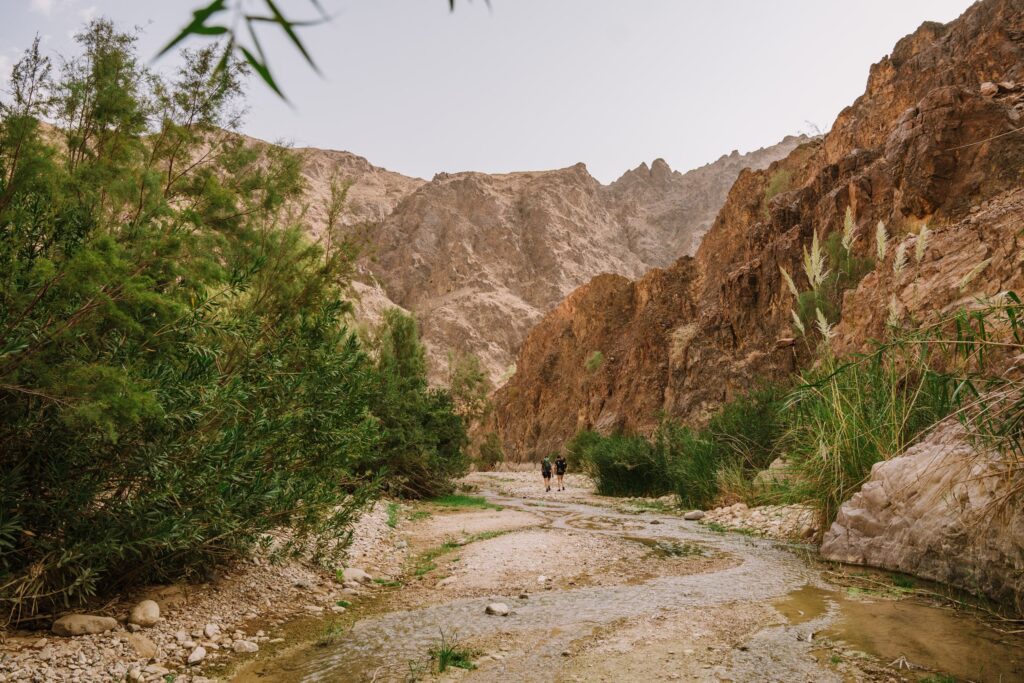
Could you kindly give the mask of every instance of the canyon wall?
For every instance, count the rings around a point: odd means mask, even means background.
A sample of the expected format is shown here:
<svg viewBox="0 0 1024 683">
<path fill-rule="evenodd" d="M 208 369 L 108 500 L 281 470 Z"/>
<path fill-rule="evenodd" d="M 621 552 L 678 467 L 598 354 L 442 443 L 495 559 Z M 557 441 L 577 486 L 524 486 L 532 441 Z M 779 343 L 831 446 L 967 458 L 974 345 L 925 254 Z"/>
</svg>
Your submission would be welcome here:
<svg viewBox="0 0 1024 683">
<path fill-rule="evenodd" d="M 762 381 L 787 375 L 812 360 L 818 339 L 798 337 L 790 322 L 793 299 L 780 277 L 780 266 L 798 274 L 803 250 L 816 232 L 823 237 L 842 228 L 845 209 L 850 206 L 860 234 L 853 251 L 864 259 L 873 257 L 875 223 L 883 220 L 893 240 L 887 255 L 859 285 L 844 294 L 835 343 L 838 350 L 861 348 L 880 335 L 892 306 L 902 321 L 919 321 L 941 309 L 1022 284 L 1020 191 L 1024 183 L 1024 89 L 1024 1 L 984 0 L 950 24 L 925 23 L 871 68 L 865 93 L 839 115 L 831 131 L 822 139 L 807 141 L 764 170 L 743 170 L 695 255 L 647 272 L 641 279 L 600 276 L 569 295 L 532 330 L 521 348 L 514 377 L 495 395 L 496 408 L 488 428 L 498 432 L 512 458 L 527 459 L 557 449 L 579 429 L 652 431 L 662 413 L 699 425 L 722 402 Z M 925 223 L 934 237 L 922 265 L 893 274 L 892 260 L 901 241 L 911 245 Z M 961 288 L 956 274 L 982 264 L 982 271 Z M 588 364 L 597 351 L 604 360 Z"/>
<path fill-rule="evenodd" d="M 414 313 L 420 324 L 433 381 L 444 382 L 449 352 L 476 354 L 496 384 L 508 375 L 527 332 L 571 291 L 604 272 L 637 278 L 651 267 L 670 263 L 676 256 L 694 252 L 742 168 L 760 168 L 784 156 L 807 138 L 790 136 L 778 144 L 745 154 L 734 152 L 686 174 L 671 170 L 664 159 L 641 165 L 607 186 L 596 181 L 582 164 L 559 170 L 500 174 L 442 172 L 429 181 L 407 177 L 374 166 L 356 154 L 302 148 L 307 186 L 303 216 L 313 236 L 320 236 L 326 223 L 332 183 L 348 184 L 348 203 L 339 221 L 346 226 L 363 226 L 369 243 L 356 290 L 361 318 L 372 324 L 383 308 L 394 305 Z"/>
</svg>

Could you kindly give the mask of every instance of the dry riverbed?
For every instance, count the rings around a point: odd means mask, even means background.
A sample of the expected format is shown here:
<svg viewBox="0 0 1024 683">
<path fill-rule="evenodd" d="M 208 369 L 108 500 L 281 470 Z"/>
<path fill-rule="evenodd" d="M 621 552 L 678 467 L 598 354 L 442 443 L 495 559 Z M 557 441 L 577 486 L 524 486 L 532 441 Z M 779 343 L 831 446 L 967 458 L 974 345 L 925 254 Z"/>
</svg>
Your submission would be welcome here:
<svg viewBox="0 0 1024 683">
<path fill-rule="evenodd" d="M 349 613 L 336 638 L 313 646 L 297 646 L 281 657 L 261 659 L 238 672 L 237 681 L 406 681 L 410 680 L 527 681 L 919 681 L 948 672 L 965 680 L 1017 680 L 1024 670 L 1021 640 L 998 634 L 972 617 L 914 599 L 890 582 L 883 590 L 861 590 L 830 583 L 828 568 L 814 561 L 811 546 L 776 545 L 775 541 L 686 520 L 665 501 L 634 501 L 597 497 L 584 480 L 573 478 L 568 492 L 544 492 L 535 473 L 498 472 L 471 475 L 466 483 L 485 493 L 491 508 L 421 506 L 398 526 L 409 550 L 404 568 L 390 575 L 397 580 L 364 606 Z M 439 672 L 442 642 L 457 662 Z M 774 535 L 778 511 L 767 511 L 764 535 Z M 801 515 L 792 514 L 794 528 Z"/>
<path fill-rule="evenodd" d="M 946 672 L 966 680 L 1024 680 L 1024 642 L 997 634 L 973 617 L 910 599 L 884 575 L 875 578 L 889 589 L 853 589 L 830 582 L 829 569 L 813 560 L 812 547 L 783 545 L 750 533 L 792 539 L 806 520 L 800 510 L 766 510 L 763 519 L 747 510 L 710 512 L 711 520 L 689 521 L 666 500 L 632 500 L 597 497 L 586 478 L 570 474 L 567 492 L 543 492 L 536 472 L 473 473 L 464 481 L 462 494 L 443 501 L 403 506 L 381 503 L 359 523 L 347 565 L 364 569 L 370 576 L 344 585 L 322 571 L 296 563 L 239 567 L 204 585 L 162 595 L 166 610 L 157 626 L 132 634 L 122 627 L 108 634 L 67 639 L 20 634 L 4 644 L 3 680 L 121 680 L 134 671 L 141 680 L 165 680 L 165 671 L 178 673 L 177 682 L 217 678 L 242 682 L 466 680 L 471 681 L 917 681 Z M 207 659 L 192 667 L 183 666 L 189 649 L 176 642 L 176 630 L 208 649 Z M 130 647 L 139 634 L 153 642 L 158 652 L 147 660 Z M 235 642 L 256 643 L 258 651 L 235 654 Z M 207 623 L 219 624 L 221 635 L 211 639 L 202 632 Z M 454 663 L 440 672 L 442 641 Z M 745 534 L 727 533 L 724 523 L 746 530 Z M 129 602 L 109 611 L 124 614 Z"/>
</svg>

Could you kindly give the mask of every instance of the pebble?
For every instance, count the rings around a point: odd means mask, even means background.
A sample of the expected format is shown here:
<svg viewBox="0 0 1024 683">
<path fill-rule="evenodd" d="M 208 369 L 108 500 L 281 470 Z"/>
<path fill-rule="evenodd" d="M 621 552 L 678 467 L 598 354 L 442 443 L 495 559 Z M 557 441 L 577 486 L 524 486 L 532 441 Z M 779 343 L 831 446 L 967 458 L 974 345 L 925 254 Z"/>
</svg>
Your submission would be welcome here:
<svg viewBox="0 0 1024 683">
<path fill-rule="evenodd" d="M 507 604 L 503 603 L 491 603 L 486 606 L 485 613 L 489 615 L 502 616 L 508 616 L 511 610 Z"/>
<path fill-rule="evenodd" d="M 243 640 L 238 640 L 233 643 L 232 648 L 235 653 L 253 653 L 258 651 L 259 647 L 255 642 Z"/>
<path fill-rule="evenodd" d="M 702 510 L 693 510 L 684 514 L 683 519 L 689 521 L 696 521 L 704 518 L 705 514 Z"/>
<path fill-rule="evenodd" d="M 192 665 L 199 663 L 206 657 L 207 652 L 205 648 L 201 646 L 198 646 L 190 653 L 187 659 L 187 664 Z"/>
<path fill-rule="evenodd" d="M 350 567 L 343 570 L 343 578 L 344 582 L 369 583 L 372 581 L 372 577 L 362 569 L 354 567 Z"/>
<path fill-rule="evenodd" d="M 213 639 L 219 635 L 221 631 L 220 627 L 216 624 L 212 623 L 207 623 L 204 628 L 202 632 L 205 637 L 209 639 Z"/>
</svg>

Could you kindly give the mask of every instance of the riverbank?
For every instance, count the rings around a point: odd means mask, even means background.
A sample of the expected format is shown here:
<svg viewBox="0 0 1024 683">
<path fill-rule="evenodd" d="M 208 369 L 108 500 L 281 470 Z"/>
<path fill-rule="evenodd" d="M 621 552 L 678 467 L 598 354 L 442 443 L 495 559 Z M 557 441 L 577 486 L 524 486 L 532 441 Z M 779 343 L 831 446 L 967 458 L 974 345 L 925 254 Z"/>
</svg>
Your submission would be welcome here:
<svg viewBox="0 0 1024 683">
<path fill-rule="evenodd" d="M 0 641 L 0 683 L 17 681 L 87 683 L 111 681 L 174 681 L 178 683 L 201 683 L 217 678 L 229 663 L 262 650 L 274 651 L 286 643 L 284 626 L 298 619 L 344 613 L 338 601 L 359 601 L 377 589 L 374 583 L 342 585 L 332 571 L 300 559 L 274 561 L 264 553 L 247 562 L 210 572 L 207 582 L 151 587 L 90 613 L 117 618 L 117 627 L 102 633 L 65 637 L 42 631 L 14 631 Z M 395 545 L 395 529 L 387 524 L 397 505 L 380 500 L 353 526 L 353 541 L 345 554 L 344 565 L 378 573 L 388 566 L 401 566 L 405 551 Z M 143 628 L 126 623 L 131 608 L 143 599 L 157 602 L 161 616 L 154 626 Z M 193 664 L 187 662 L 199 647 L 206 653 Z"/>
</svg>

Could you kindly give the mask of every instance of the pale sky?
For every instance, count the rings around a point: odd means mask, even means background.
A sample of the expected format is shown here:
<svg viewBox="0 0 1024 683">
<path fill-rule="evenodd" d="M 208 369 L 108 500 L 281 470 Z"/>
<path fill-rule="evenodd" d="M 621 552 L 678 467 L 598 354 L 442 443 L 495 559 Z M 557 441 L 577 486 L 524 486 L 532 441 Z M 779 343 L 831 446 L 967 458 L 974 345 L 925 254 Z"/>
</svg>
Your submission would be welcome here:
<svg viewBox="0 0 1024 683">
<path fill-rule="evenodd" d="M 863 92 L 870 65 L 887 54 L 897 40 L 927 20 L 949 22 L 972 4 L 966 0 L 492 0 L 457 0 L 455 13 L 449 13 L 447 0 L 320 0 L 334 20 L 301 32 L 324 77 L 313 74 L 290 45 L 268 34 L 264 44 L 291 104 L 282 102 L 256 81 L 250 87 L 250 109 L 243 131 L 259 138 L 356 152 L 378 166 L 429 179 L 435 172 L 473 170 L 492 172 L 559 168 L 583 161 L 596 178 L 607 183 L 639 163 L 663 156 L 674 169 L 687 170 L 734 150 L 749 151 L 816 125 L 826 132 L 841 109 Z M 208 0 L 0 0 L 0 81 L 37 32 L 44 37 L 44 49 L 55 54 L 73 54 L 72 34 L 91 16 L 108 16 L 124 28 L 141 27 L 140 52 L 147 60 L 190 19 L 191 10 Z M 312 17 L 310 0 L 277 0 L 288 15 Z M 154 63 L 157 69 L 171 69 L 173 58 Z"/>
</svg>

